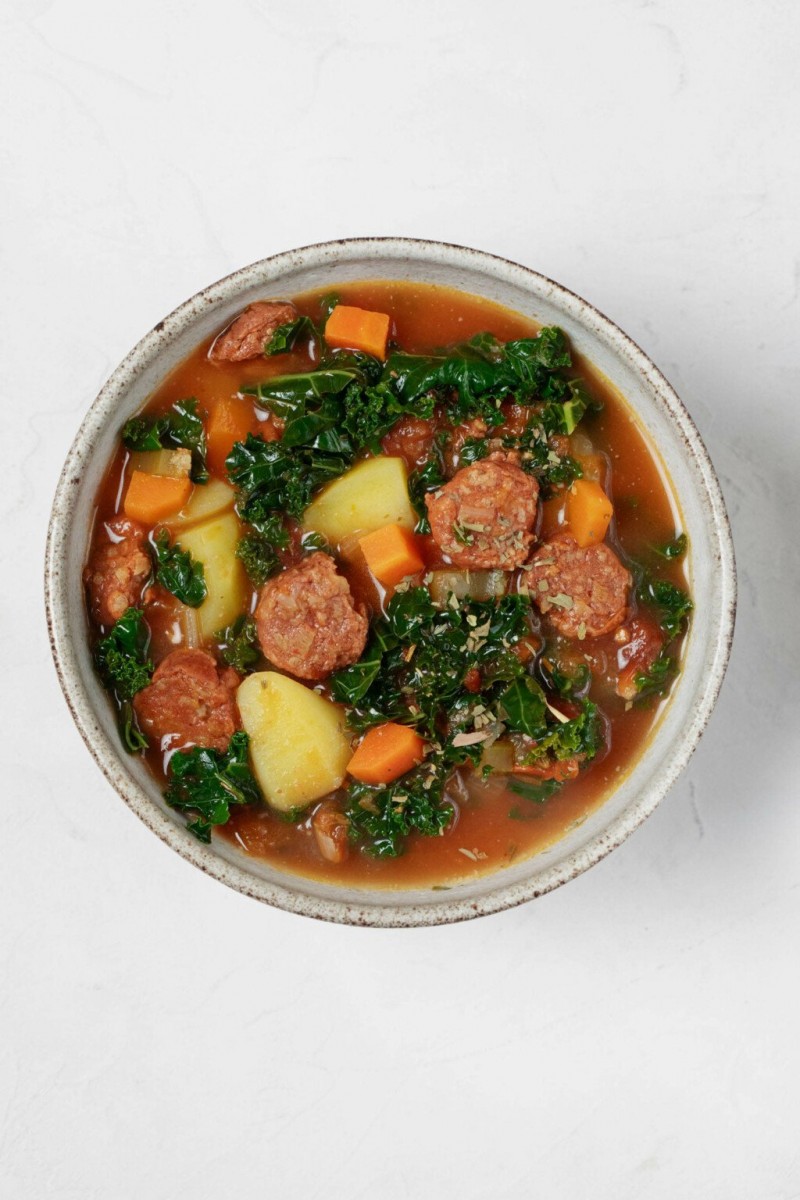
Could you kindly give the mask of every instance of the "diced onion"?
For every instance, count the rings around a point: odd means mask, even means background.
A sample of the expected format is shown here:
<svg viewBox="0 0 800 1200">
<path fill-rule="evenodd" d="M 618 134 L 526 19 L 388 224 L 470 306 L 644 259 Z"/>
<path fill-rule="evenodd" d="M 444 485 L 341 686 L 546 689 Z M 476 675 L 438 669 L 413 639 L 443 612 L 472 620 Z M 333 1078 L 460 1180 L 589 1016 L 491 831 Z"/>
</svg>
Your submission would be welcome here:
<svg viewBox="0 0 800 1200">
<path fill-rule="evenodd" d="M 589 437 L 584 432 L 574 432 L 570 439 L 570 452 L 573 457 L 588 455 L 592 455 L 596 453 L 594 445 Z"/>
<path fill-rule="evenodd" d="M 479 770 L 484 767 L 489 767 L 496 771 L 511 771 L 514 766 L 514 749 L 511 743 L 501 739 L 484 748 L 479 766 Z"/>
<path fill-rule="evenodd" d="M 457 570 L 439 570 L 432 572 L 430 582 L 430 592 L 435 603 L 445 605 L 452 594 L 459 600 L 468 597 L 478 600 L 485 600 L 504 595 L 507 590 L 509 575 L 501 570 L 477 570 L 473 571 Z"/>
<path fill-rule="evenodd" d="M 134 452 L 130 457 L 130 465 L 131 471 L 137 470 L 150 475 L 177 478 L 185 478 L 189 476 L 191 468 L 191 450 L 177 448 Z"/>
<path fill-rule="evenodd" d="M 180 617 L 180 622 L 183 634 L 183 643 L 186 648 L 196 648 L 202 646 L 202 640 L 197 613 L 196 609 L 188 606 L 182 606 Z"/>
</svg>

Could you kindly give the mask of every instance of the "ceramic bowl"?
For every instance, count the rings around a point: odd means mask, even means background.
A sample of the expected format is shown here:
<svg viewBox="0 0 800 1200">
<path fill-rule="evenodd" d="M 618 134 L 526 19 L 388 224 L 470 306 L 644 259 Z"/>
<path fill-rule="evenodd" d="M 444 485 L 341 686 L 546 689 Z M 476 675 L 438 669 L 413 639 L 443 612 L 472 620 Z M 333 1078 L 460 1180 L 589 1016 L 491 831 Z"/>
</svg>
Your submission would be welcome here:
<svg viewBox="0 0 800 1200">
<path fill-rule="evenodd" d="M 95 761 L 130 808 L 173 849 L 212 876 L 247 895 L 295 913 L 352 924 L 407 926 L 446 923 L 492 913 L 544 894 L 589 868 L 622 842 L 651 813 L 688 762 L 712 711 L 728 661 L 735 611 L 735 568 L 729 525 L 715 472 L 693 421 L 669 383 L 637 345 L 605 316 L 569 290 L 532 270 L 483 252 L 443 243 L 395 238 L 369 238 L 323 243 L 279 254 L 242 269 L 203 290 L 155 326 L 120 364 L 93 403 L 68 454 L 53 505 L 46 556 L 46 606 L 53 654 L 61 685 L 75 721 Z M 121 752 L 112 708 L 95 675 L 88 652 L 81 577 L 92 518 L 93 499 L 121 427 L 193 347 L 250 302 L 265 296 L 285 296 L 361 279 L 409 279 L 444 285 L 479 295 L 565 330 L 575 348 L 601 369 L 627 399 L 639 423 L 656 447 L 674 486 L 690 536 L 689 573 L 697 605 L 685 649 L 683 667 L 671 699 L 639 761 L 613 794 L 563 839 L 528 860 L 448 889 L 383 890 L 340 887 L 288 874 L 240 854 L 223 840 L 205 847 L 188 834 L 182 819 L 165 806 L 158 787 L 141 762 Z"/>
</svg>

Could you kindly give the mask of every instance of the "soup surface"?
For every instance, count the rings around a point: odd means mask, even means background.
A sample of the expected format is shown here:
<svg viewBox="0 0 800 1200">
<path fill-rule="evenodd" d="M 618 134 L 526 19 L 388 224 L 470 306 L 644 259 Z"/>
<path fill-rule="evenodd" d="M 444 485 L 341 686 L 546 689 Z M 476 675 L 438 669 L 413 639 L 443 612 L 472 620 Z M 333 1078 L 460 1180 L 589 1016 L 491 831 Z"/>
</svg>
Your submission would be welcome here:
<svg viewBox="0 0 800 1200">
<path fill-rule="evenodd" d="M 281 868 L 352 886 L 438 886 L 506 866 L 552 843 L 606 797 L 641 753 L 675 677 L 691 608 L 684 570 L 685 534 L 663 470 L 623 400 L 593 366 L 572 354 L 563 334 L 478 297 L 415 282 L 366 282 L 251 306 L 184 360 L 124 430 L 100 491 L 85 578 L 94 659 L 119 711 L 121 737 L 130 753 L 143 754 L 172 804 L 202 841 L 219 836 Z"/>
</svg>

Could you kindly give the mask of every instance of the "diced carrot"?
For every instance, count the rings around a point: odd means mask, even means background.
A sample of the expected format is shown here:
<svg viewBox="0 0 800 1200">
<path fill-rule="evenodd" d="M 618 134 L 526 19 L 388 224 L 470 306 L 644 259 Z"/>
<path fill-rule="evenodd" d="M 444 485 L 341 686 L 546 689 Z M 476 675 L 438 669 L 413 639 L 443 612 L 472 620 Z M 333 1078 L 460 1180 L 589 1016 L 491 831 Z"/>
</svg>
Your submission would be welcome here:
<svg viewBox="0 0 800 1200">
<path fill-rule="evenodd" d="M 600 485 L 595 481 L 580 479 L 575 481 L 567 492 L 566 503 L 566 523 L 570 532 L 580 547 L 588 547 L 604 540 L 613 512 L 613 506 Z"/>
<path fill-rule="evenodd" d="M 381 360 L 385 359 L 390 322 L 390 315 L 341 304 L 335 307 L 328 318 L 325 329 L 325 339 L 330 347 L 360 350 Z"/>
<path fill-rule="evenodd" d="M 212 409 L 206 427 L 207 453 L 207 464 L 213 473 L 225 478 L 225 461 L 235 443 L 246 439 L 248 433 L 256 433 L 261 431 L 251 401 L 237 396 L 232 396 L 218 400 Z"/>
<path fill-rule="evenodd" d="M 188 477 L 157 476 L 134 469 L 130 479 L 123 506 L 125 514 L 131 519 L 139 521 L 146 525 L 152 525 L 178 512 L 186 504 L 192 491 L 192 483 Z"/>
<path fill-rule="evenodd" d="M 424 757 L 425 741 L 410 727 L 390 722 L 369 730 L 359 745 L 347 766 L 348 773 L 357 779 L 371 785 L 390 783 L 420 763 Z"/>
<path fill-rule="evenodd" d="M 412 575 L 424 569 L 424 561 L 420 554 L 414 534 L 400 525 L 390 524 L 360 538 L 359 545 L 369 568 L 375 578 L 386 587 L 393 587 L 407 576 Z"/>
</svg>

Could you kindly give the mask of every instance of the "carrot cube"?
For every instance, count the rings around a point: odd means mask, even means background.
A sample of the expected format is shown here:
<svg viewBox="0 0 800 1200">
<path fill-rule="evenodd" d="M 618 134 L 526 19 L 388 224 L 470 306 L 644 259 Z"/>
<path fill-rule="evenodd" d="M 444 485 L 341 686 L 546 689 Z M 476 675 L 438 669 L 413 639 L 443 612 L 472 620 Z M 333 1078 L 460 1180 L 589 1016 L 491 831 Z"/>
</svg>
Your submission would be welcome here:
<svg viewBox="0 0 800 1200">
<path fill-rule="evenodd" d="M 180 511 L 187 502 L 192 491 L 192 483 L 188 476 L 177 477 L 152 475 L 135 469 L 131 476 L 123 504 L 124 513 L 131 519 L 139 521 L 146 525 L 152 525 Z"/>
<path fill-rule="evenodd" d="M 390 722 L 369 730 L 359 745 L 347 766 L 348 773 L 355 778 L 370 785 L 388 784 L 423 761 L 425 749 L 425 741 L 410 727 Z"/>
<path fill-rule="evenodd" d="M 398 524 L 392 524 L 381 528 L 359 539 L 359 546 L 373 576 L 385 587 L 394 587 L 405 577 L 416 573 L 424 569 L 424 561 L 419 552 L 417 541 L 413 533 Z"/>
<path fill-rule="evenodd" d="M 224 478 L 225 474 L 225 461 L 236 442 L 245 441 L 248 433 L 257 433 L 261 429 L 250 401 L 236 396 L 219 399 L 212 409 L 206 427 L 207 451 L 207 463 L 211 471 Z"/>
<path fill-rule="evenodd" d="M 383 361 L 386 357 L 386 351 L 390 322 L 390 315 L 341 304 L 335 307 L 328 318 L 325 329 L 325 339 L 329 347 L 359 350 Z"/>
<path fill-rule="evenodd" d="M 565 515 L 567 525 L 570 532 L 580 547 L 585 548 L 602 542 L 606 535 L 613 513 L 613 505 L 600 485 L 595 481 L 584 479 L 577 479 L 567 492 Z"/>
</svg>

